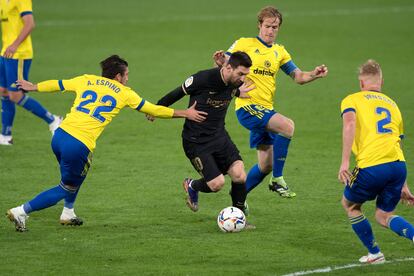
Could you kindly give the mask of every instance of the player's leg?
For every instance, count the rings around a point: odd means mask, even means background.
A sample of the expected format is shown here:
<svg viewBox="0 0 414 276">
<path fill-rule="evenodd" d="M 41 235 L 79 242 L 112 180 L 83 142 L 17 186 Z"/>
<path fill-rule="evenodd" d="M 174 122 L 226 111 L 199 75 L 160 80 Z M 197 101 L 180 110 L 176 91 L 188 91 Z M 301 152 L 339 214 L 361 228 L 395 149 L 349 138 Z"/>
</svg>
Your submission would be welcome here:
<svg viewBox="0 0 414 276">
<path fill-rule="evenodd" d="M 7 214 L 10 220 L 14 222 L 17 230 L 20 231 L 25 231 L 26 229 L 25 223 L 28 216 L 31 212 L 38 211 L 53 206 L 63 199 L 67 199 L 73 196 L 78 190 L 86 176 L 89 165 L 87 166 L 89 151 L 86 146 L 76 139 L 62 130 L 63 129 L 58 129 L 52 139 L 52 148 L 58 160 L 60 160 L 61 180 L 60 184 L 45 191 L 39 194 L 35 197 L 21 206 L 8 210 Z M 71 225 L 82 225 L 82 220 L 76 217 L 77 224 L 72 223 Z M 68 219 L 73 219 L 73 217 Z"/>
<path fill-rule="evenodd" d="M 19 59 L 5 59 L 6 67 L 6 73 L 9 84 L 8 88 L 10 100 L 20 106 L 29 111 L 46 122 L 49 126 L 50 131 L 53 133 L 57 128 L 62 120 L 62 118 L 58 116 L 54 115 L 49 112 L 36 100 L 25 93 L 17 87 L 15 83 L 17 79 L 23 79 L 28 80 L 29 73 L 31 64 L 31 59 L 25 59 L 27 60 Z"/>
<path fill-rule="evenodd" d="M 246 180 L 246 174 L 244 169 L 244 165 L 242 160 L 235 160 L 231 165 L 227 172 L 230 177 L 232 181 L 231 185 L 231 189 L 232 205 L 240 209 L 246 213 L 245 207 L 245 203 L 247 195 L 247 192 L 245 184 Z"/>
<path fill-rule="evenodd" d="M 12 127 L 15 114 L 15 104 L 11 101 L 7 92 L 8 83 L 7 80 L 5 58 L 0 56 L 0 85 L 1 107 L 1 117 L 2 127 L 0 137 L 0 145 L 12 145 L 13 142 L 12 137 Z"/>
<path fill-rule="evenodd" d="M 400 200 L 402 188 L 406 180 L 406 167 L 405 162 L 401 162 L 397 161 L 381 165 L 381 171 L 391 179 L 377 198 L 376 220 L 382 226 L 390 229 L 398 235 L 413 241 L 414 235 L 414 226 L 402 217 L 394 214 L 394 211 L 397 205 Z"/>
<path fill-rule="evenodd" d="M 262 182 L 265 177 L 272 171 L 272 140 L 265 128 L 270 119 L 275 112 L 255 105 L 251 105 L 240 108 L 236 112 L 237 117 L 240 124 L 250 131 L 250 148 L 256 148 L 258 152 L 258 163 L 254 165 L 247 174 L 246 185 L 247 192 L 249 192 Z"/>
<path fill-rule="evenodd" d="M 292 137 L 294 133 L 294 122 L 290 119 L 276 112 L 271 118 L 266 126 L 266 130 L 272 133 L 273 139 L 273 169 L 272 176 L 269 188 L 274 191 L 278 192 L 282 196 L 288 198 L 292 198 L 296 196 L 296 193 L 292 192 L 287 185 L 283 177 L 283 170 L 287 156 L 290 143 Z"/>
<path fill-rule="evenodd" d="M 369 168 L 361 169 L 355 168 L 353 171 L 350 184 L 345 186 L 342 201 L 342 205 L 347 214 L 353 230 L 368 251 L 368 255 L 363 256 L 358 260 L 362 263 L 381 263 L 385 261 L 384 255 L 382 254 L 373 234 L 372 228 L 368 220 L 361 211 L 361 207 L 364 202 L 375 199 L 382 188 L 381 177 L 376 177 L 377 172 Z"/>
</svg>

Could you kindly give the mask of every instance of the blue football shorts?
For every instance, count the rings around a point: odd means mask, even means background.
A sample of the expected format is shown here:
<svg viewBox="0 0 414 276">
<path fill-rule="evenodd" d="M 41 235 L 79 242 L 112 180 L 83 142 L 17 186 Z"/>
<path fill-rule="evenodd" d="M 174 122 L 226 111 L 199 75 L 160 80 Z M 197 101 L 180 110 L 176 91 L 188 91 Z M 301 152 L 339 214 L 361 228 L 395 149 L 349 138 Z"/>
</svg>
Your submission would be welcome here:
<svg viewBox="0 0 414 276">
<path fill-rule="evenodd" d="M 58 161 L 60 166 L 61 178 L 61 184 L 79 187 L 83 182 L 89 170 L 91 164 L 92 158 L 92 152 L 81 142 L 60 128 L 58 128 L 55 132 L 52 139 L 52 149 Z"/>
<path fill-rule="evenodd" d="M 0 56 L 0 87 L 5 88 L 9 91 L 14 92 L 19 91 L 16 85 L 16 80 L 21 79 L 28 80 L 28 77 L 32 60 L 30 59 L 10 59 Z"/>
<path fill-rule="evenodd" d="M 259 105 L 247 105 L 249 106 L 244 106 L 238 109 L 236 112 L 237 117 L 241 125 L 250 130 L 250 148 L 257 148 L 258 145 L 273 145 L 273 141 L 277 135 L 266 130 L 266 127 L 270 119 L 273 115 L 277 113 L 273 110 L 267 109 Z"/>
<path fill-rule="evenodd" d="M 394 161 L 361 169 L 355 168 L 353 172 L 350 184 L 345 186 L 344 195 L 347 200 L 356 203 L 364 203 L 364 202 L 376 199 L 376 207 L 386 212 L 390 212 L 395 209 L 401 197 L 401 191 L 406 179 L 407 173 L 405 162 L 399 161 Z"/>
</svg>

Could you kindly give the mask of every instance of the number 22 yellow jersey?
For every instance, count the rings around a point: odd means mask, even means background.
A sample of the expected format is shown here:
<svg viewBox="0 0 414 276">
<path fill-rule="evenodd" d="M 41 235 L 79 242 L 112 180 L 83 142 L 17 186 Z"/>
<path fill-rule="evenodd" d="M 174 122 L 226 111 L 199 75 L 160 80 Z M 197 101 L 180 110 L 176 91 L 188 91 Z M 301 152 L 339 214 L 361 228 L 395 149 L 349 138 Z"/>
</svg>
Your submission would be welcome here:
<svg viewBox="0 0 414 276">
<path fill-rule="evenodd" d="M 141 98 L 136 92 L 116 81 L 104 77 L 92 75 L 83 75 L 72 79 L 64 80 L 51 80 L 38 83 L 38 92 L 67 91 L 73 91 L 77 94 L 70 112 L 63 121 L 60 127 L 68 133 L 85 144 L 92 152 L 96 145 L 96 141 L 104 129 L 120 111 L 123 108 L 127 106 L 142 112 L 159 117 L 171 118 L 175 110 L 162 106 L 155 105 Z"/>
<path fill-rule="evenodd" d="M 358 168 L 363 168 L 399 160 L 400 161 L 405 161 L 403 153 L 400 144 L 401 139 L 403 136 L 403 122 L 401 113 L 396 103 L 385 94 L 373 91 L 361 91 L 345 97 L 341 104 L 341 111 L 342 115 L 347 112 L 356 112 L 356 131 L 352 150 L 356 158 Z"/>
</svg>

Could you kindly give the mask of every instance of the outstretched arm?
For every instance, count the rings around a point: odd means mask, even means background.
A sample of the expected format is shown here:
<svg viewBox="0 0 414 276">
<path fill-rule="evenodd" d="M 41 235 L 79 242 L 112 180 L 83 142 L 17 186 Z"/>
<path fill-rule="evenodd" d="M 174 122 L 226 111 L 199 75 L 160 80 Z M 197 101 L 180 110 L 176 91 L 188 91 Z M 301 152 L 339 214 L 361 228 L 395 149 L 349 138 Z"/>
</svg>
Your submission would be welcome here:
<svg viewBox="0 0 414 276">
<path fill-rule="evenodd" d="M 34 84 L 28 81 L 24 80 L 17 80 L 16 82 L 18 87 L 26 91 L 50 92 L 60 91 L 59 81 L 57 80 L 49 80 L 41 82 L 37 84 Z"/>
<path fill-rule="evenodd" d="M 351 174 L 349 170 L 349 164 L 351 155 L 353 140 L 354 142 L 356 123 L 356 116 L 355 112 L 351 111 L 343 114 L 343 139 L 342 156 L 342 160 L 338 175 L 338 180 L 345 184 L 350 184 Z"/>
<path fill-rule="evenodd" d="M 176 110 L 163 106 L 159 105 L 155 105 L 147 101 L 145 101 L 143 105 L 137 110 L 155 117 L 164 118 L 185 118 L 193 121 L 200 122 L 205 121 L 207 113 L 206 112 L 195 110 L 196 102 L 189 108 L 185 110 Z"/>
<path fill-rule="evenodd" d="M 323 64 L 324 65 L 316 66 L 314 70 L 307 72 L 302 71 L 298 68 L 297 68 L 289 74 L 295 82 L 299 84 L 304 84 L 312 81 L 316 79 L 326 77 L 328 73 L 328 67 Z"/>
</svg>

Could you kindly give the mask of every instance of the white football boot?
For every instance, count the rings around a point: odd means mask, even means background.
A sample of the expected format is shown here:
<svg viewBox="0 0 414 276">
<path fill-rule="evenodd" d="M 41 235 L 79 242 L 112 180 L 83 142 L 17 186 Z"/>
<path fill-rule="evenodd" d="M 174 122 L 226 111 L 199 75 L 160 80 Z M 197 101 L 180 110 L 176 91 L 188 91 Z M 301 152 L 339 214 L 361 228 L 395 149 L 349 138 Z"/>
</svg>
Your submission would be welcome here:
<svg viewBox="0 0 414 276">
<path fill-rule="evenodd" d="M 73 208 L 71 209 L 64 207 L 62 213 L 60 217 L 60 223 L 61 225 L 74 226 L 79 226 L 83 224 L 83 220 L 81 218 L 77 217 L 75 213 Z"/>
<path fill-rule="evenodd" d="M 24 212 L 23 205 L 16 207 L 8 210 L 6 214 L 9 220 L 15 224 L 16 231 L 23 232 L 27 231 L 26 224 L 26 220 L 27 220 L 29 216 Z"/>
<path fill-rule="evenodd" d="M 9 136 L 4 135 L 0 134 L 0 145 L 4 145 L 11 146 L 13 143 L 12 137 L 11 135 Z"/>
<path fill-rule="evenodd" d="M 364 256 L 362 256 L 359 260 L 360 263 L 371 264 L 380 264 L 385 262 L 385 258 L 383 253 L 379 252 L 375 254 L 368 253 L 368 255 Z"/>
</svg>

